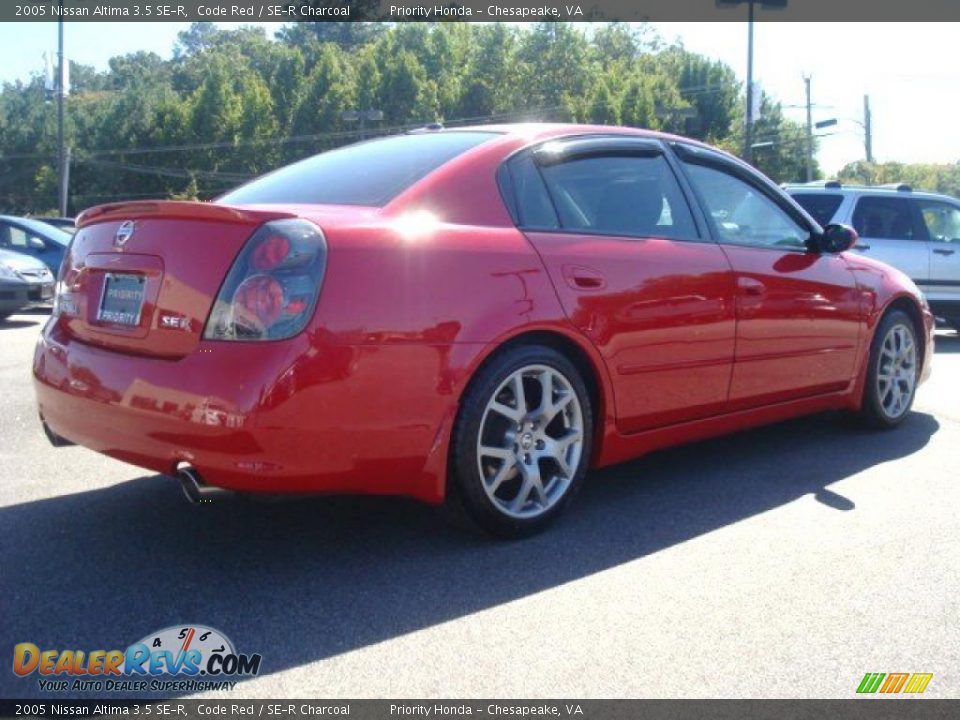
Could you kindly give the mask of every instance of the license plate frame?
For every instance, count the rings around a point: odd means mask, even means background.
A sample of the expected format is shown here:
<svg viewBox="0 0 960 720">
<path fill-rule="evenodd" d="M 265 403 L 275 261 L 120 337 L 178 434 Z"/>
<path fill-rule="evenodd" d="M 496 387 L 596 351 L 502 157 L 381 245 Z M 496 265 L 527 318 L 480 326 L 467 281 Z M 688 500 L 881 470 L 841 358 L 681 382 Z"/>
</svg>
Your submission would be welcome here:
<svg viewBox="0 0 960 720">
<path fill-rule="evenodd" d="M 133 273 L 119 273 L 109 272 L 104 274 L 103 285 L 100 300 L 98 304 L 96 318 L 98 322 L 131 328 L 137 327 L 140 323 L 145 298 L 146 282 L 145 276 Z M 125 297 L 111 294 L 111 289 L 116 289 L 118 293 L 128 293 L 136 291 L 133 297 Z"/>
</svg>

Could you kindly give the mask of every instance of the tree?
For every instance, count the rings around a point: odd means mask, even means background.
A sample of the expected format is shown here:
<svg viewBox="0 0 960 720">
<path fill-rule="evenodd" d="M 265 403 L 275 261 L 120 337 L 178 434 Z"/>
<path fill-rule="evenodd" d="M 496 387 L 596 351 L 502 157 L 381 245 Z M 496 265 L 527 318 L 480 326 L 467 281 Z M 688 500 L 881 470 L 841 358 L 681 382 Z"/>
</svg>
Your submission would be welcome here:
<svg viewBox="0 0 960 720">
<path fill-rule="evenodd" d="M 521 75 L 525 80 L 528 107 L 538 109 L 548 116 L 561 120 L 578 121 L 588 115 L 587 96 L 597 74 L 597 67 L 591 56 L 590 47 L 584 33 L 570 24 L 548 22 L 537 24 L 523 35 L 518 57 L 522 65 Z"/>
<path fill-rule="evenodd" d="M 843 182 L 852 184 L 873 185 L 896 183 L 906 183 L 915 189 L 943 193 L 960 198 L 960 162 L 949 164 L 908 164 L 896 162 L 870 163 L 863 161 L 857 161 L 847 165 L 837 174 L 837 178 Z"/>
<path fill-rule="evenodd" d="M 640 75 L 635 75 L 629 80 L 622 104 L 621 121 L 626 125 L 643 128 L 656 128 L 658 124 L 655 112 L 655 105 L 653 93 L 651 89 Z"/>
<path fill-rule="evenodd" d="M 343 128 L 342 114 L 345 110 L 354 109 L 355 96 L 351 76 L 347 73 L 342 50 L 332 43 L 326 43 L 322 47 L 317 63 L 305 81 L 300 101 L 294 113 L 290 128 L 291 134 L 297 136 L 335 133 Z"/>
<path fill-rule="evenodd" d="M 432 116 L 424 117 L 423 112 L 431 109 L 428 105 L 436 100 L 435 91 L 432 97 L 424 97 L 430 93 L 426 87 L 426 72 L 414 54 L 410 50 L 400 49 L 391 62 L 381 69 L 381 100 L 386 121 L 390 124 L 402 124 L 435 120 L 436 108 L 432 108 Z"/>
<path fill-rule="evenodd" d="M 598 124 L 613 125 L 620 124 L 620 104 L 610 91 L 606 82 L 601 79 L 595 87 L 592 98 L 589 115 L 590 122 Z"/>
<path fill-rule="evenodd" d="M 500 23 L 351 23 L 293 23 L 270 38 L 262 29 L 248 27 L 226 30 L 210 23 L 195 23 L 179 35 L 170 59 L 142 51 L 112 58 L 105 72 L 71 63 L 73 86 L 67 105 L 67 140 L 73 152 L 70 201 L 75 211 L 100 202 L 139 197 L 210 197 L 251 176 L 313 153 L 356 140 L 360 128 L 343 120 L 344 110 L 383 110 L 385 120 L 365 126 L 368 134 L 440 120 L 449 123 L 538 120 L 585 121 L 661 129 L 705 139 L 737 153 L 743 148 L 743 91 L 730 67 L 664 42 L 646 25 L 547 23 L 529 26 Z M 41 213 L 57 207 L 56 112 L 39 76 L 0 87 L 0 202 L 4 211 Z M 803 127 L 785 119 L 778 104 L 765 96 L 755 140 L 770 144 L 755 150 L 756 164 L 777 181 L 803 178 L 805 149 Z M 873 182 L 909 181 L 917 186 L 960 194 L 960 171 L 956 165 L 912 166 L 885 164 L 845 168 L 841 175 Z M 365 0 L 351 8 L 380 6 L 376 0 Z"/>
</svg>

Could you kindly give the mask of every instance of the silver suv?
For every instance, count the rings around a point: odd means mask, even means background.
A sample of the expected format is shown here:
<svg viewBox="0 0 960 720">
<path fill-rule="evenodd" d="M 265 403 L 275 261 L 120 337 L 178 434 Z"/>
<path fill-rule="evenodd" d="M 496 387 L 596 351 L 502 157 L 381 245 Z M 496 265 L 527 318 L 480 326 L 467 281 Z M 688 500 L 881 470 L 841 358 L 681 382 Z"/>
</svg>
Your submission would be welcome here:
<svg viewBox="0 0 960 720">
<path fill-rule="evenodd" d="M 926 297 L 934 313 L 960 332 L 960 200 L 944 195 L 914 191 L 907 185 L 887 185 L 872 187 L 845 185 L 835 181 L 817 183 L 784 185 L 785 190 L 823 226 L 832 223 L 843 223 L 854 226 L 861 238 L 853 251 L 882 261 L 904 272 L 915 282 Z"/>
</svg>

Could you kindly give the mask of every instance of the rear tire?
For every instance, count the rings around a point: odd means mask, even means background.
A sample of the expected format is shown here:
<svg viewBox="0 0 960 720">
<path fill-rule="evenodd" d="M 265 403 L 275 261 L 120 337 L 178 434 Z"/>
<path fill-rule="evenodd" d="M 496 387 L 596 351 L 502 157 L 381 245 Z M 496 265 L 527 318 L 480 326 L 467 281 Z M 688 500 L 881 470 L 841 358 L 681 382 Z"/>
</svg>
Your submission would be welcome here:
<svg viewBox="0 0 960 720">
<path fill-rule="evenodd" d="M 463 398 L 452 436 L 447 501 L 450 516 L 468 519 L 485 532 L 504 538 L 524 537 L 543 530 L 563 512 L 583 482 L 590 461 L 593 431 L 592 401 L 580 372 L 570 360 L 552 348 L 541 346 L 516 346 L 491 359 L 477 374 Z"/>
<path fill-rule="evenodd" d="M 869 426 L 880 429 L 888 429 L 898 426 L 908 415 L 914 401 L 919 374 L 920 350 L 913 322 L 907 314 L 899 310 L 892 310 L 883 316 L 872 340 L 860 416 Z"/>
</svg>

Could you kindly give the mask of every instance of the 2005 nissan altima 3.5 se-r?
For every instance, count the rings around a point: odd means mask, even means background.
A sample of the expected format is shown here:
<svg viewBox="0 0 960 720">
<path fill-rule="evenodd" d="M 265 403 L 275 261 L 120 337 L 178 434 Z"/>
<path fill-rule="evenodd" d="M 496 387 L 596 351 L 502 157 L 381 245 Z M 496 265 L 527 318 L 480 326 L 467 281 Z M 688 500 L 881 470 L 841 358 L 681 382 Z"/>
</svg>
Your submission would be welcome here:
<svg viewBox="0 0 960 720">
<path fill-rule="evenodd" d="M 100 206 L 84 213 L 60 273 L 55 309 L 36 348 L 34 371 L 41 420 L 54 444 L 71 441 L 153 471 L 178 475 L 194 498 L 219 488 L 252 493 L 354 492 L 410 495 L 431 503 L 450 502 L 487 532 L 518 536 L 541 528 L 566 508 L 589 468 L 615 463 L 658 448 L 803 414 L 846 407 L 880 429 L 898 425 L 910 410 L 917 384 L 929 374 L 934 321 L 917 287 L 897 269 L 844 252 L 857 240 L 852 228 L 821 227 L 776 186 L 741 161 L 694 141 L 633 129 L 561 125 L 518 125 L 414 132 L 337 149 L 276 171 L 211 202 L 135 202 Z"/>
</svg>

